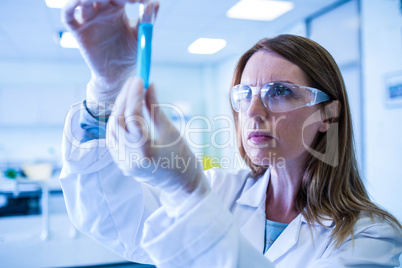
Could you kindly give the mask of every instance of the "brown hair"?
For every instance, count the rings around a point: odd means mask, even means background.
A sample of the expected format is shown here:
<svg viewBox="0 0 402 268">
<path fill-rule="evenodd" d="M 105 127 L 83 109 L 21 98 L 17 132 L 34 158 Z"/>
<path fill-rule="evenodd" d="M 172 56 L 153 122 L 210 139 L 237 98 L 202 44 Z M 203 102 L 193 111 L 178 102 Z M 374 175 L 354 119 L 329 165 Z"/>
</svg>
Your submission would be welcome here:
<svg viewBox="0 0 402 268">
<path fill-rule="evenodd" d="M 274 38 L 264 39 L 256 44 L 240 58 L 235 70 L 232 82 L 232 86 L 240 83 L 243 71 L 248 61 L 254 53 L 260 50 L 271 51 L 285 58 L 301 68 L 307 77 L 311 87 L 319 89 L 329 95 L 331 99 L 339 101 L 339 113 L 336 119 L 337 124 L 332 124 L 329 131 L 323 133 L 319 132 L 312 145 L 312 149 L 317 152 L 325 152 L 329 159 L 323 161 L 309 154 L 305 163 L 305 168 L 300 189 L 296 200 L 295 207 L 305 218 L 310 224 L 315 221 L 321 223 L 324 217 L 329 217 L 336 222 L 332 234 L 338 247 L 349 235 L 353 233 L 353 227 L 362 211 L 372 216 L 377 215 L 401 229 L 401 225 L 396 218 L 373 203 L 370 199 L 362 181 L 358 170 L 353 141 L 353 133 L 350 110 L 346 91 L 343 79 L 339 69 L 333 58 L 325 49 L 315 42 L 303 37 L 291 35 L 280 35 Z M 246 164 L 250 167 L 253 175 L 257 176 L 263 174 L 268 166 L 259 166 L 254 164 L 247 155 L 243 147 L 238 117 L 238 113 L 232 110 L 234 118 L 239 151 Z M 336 141 L 327 136 L 331 130 L 336 132 Z M 322 108 L 326 104 L 321 104 Z"/>
</svg>

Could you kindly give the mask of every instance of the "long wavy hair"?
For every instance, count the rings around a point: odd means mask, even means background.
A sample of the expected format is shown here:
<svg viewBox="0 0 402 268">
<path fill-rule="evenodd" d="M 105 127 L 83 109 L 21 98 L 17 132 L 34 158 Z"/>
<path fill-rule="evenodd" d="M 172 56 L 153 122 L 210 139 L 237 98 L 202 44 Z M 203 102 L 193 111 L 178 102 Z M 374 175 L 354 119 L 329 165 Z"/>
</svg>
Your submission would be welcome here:
<svg viewBox="0 0 402 268">
<path fill-rule="evenodd" d="M 295 207 L 303 215 L 310 225 L 314 222 L 321 224 L 322 219 L 329 217 L 335 221 L 335 226 L 331 234 L 337 247 L 353 232 L 353 227 L 361 213 L 367 213 L 372 216 L 376 215 L 388 221 L 401 230 L 402 226 L 396 218 L 376 205 L 371 201 L 360 176 L 355 155 L 350 108 L 343 79 L 337 64 L 329 53 L 322 46 L 311 40 L 303 37 L 292 35 L 280 35 L 274 38 L 263 39 L 257 43 L 240 58 L 236 66 L 232 82 L 232 86 L 239 84 L 246 64 L 253 54 L 260 50 L 271 51 L 285 58 L 303 70 L 311 86 L 321 90 L 339 102 L 339 111 L 337 119 L 332 118 L 332 123 L 328 131 L 318 133 L 311 147 L 316 152 L 325 152 L 327 159 L 323 161 L 309 153 L 304 164 L 304 172 L 299 192 L 296 200 Z M 268 167 L 255 165 L 247 155 L 244 149 L 241 136 L 241 129 L 238 118 L 238 113 L 232 109 L 234 118 L 239 152 L 251 170 L 253 175 L 257 177 L 265 172 Z M 325 103 L 320 105 L 323 110 Z"/>
</svg>

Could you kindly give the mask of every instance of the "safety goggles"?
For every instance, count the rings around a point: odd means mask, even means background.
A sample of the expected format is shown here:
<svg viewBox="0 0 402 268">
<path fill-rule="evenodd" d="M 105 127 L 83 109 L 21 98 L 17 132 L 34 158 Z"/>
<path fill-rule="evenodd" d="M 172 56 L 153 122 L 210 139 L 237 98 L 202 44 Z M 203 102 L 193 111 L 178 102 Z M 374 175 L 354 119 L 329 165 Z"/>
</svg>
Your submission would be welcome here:
<svg viewBox="0 0 402 268">
<path fill-rule="evenodd" d="M 244 112 L 248 111 L 252 101 L 253 96 L 258 96 L 266 108 L 267 108 L 272 112 L 286 112 L 303 107 L 315 105 L 322 102 L 330 100 L 330 97 L 325 93 L 315 88 L 308 87 L 284 82 L 271 82 L 265 84 L 261 87 L 255 87 L 241 84 L 234 86 L 231 90 L 231 102 L 233 109 L 237 112 Z M 258 89 L 260 89 L 259 94 Z"/>
</svg>

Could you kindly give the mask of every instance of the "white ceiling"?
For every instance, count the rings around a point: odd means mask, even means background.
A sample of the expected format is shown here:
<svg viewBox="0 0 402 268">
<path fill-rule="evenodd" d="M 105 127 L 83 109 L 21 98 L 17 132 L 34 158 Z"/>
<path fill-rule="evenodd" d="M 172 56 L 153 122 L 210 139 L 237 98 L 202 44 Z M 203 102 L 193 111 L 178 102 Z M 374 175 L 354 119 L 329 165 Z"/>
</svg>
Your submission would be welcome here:
<svg viewBox="0 0 402 268">
<path fill-rule="evenodd" d="M 264 22 L 230 19 L 225 16 L 226 11 L 239 0 L 160 0 L 160 9 L 154 30 L 153 45 L 153 61 L 166 63 L 191 64 L 204 64 L 218 61 L 236 54 L 242 53 L 261 38 L 272 36 L 282 32 L 295 23 L 339 1 L 340 0 L 293 0 L 296 8 L 272 22 Z M 45 4 L 45 0 L 0 0 L 0 60 L 7 61 L 82 61 L 81 57 L 77 49 L 70 49 L 62 48 L 56 43 L 58 32 L 65 30 L 60 21 L 60 9 L 50 9 Z M 192 55 L 187 52 L 187 47 L 199 37 L 222 38 L 227 41 L 227 45 L 224 49 L 213 55 Z"/>
</svg>

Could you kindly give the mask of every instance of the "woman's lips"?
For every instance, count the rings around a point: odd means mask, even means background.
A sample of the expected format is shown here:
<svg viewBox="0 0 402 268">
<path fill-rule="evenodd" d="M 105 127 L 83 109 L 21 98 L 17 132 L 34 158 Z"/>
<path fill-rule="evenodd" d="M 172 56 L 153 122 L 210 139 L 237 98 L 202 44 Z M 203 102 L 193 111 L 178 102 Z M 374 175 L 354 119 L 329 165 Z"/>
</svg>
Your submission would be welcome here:
<svg viewBox="0 0 402 268">
<path fill-rule="evenodd" d="M 269 134 L 264 132 L 258 131 L 254 131 L 250 133 L 248 137 L 248 140 L 255 144 L 260 144 L 265 143 L 272 140 L 274 138 Z"/>
</svg>

